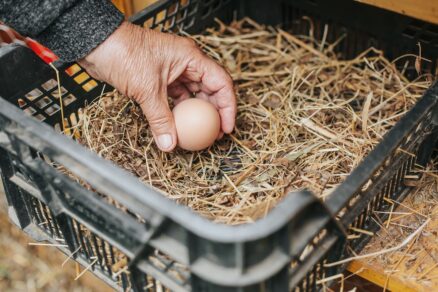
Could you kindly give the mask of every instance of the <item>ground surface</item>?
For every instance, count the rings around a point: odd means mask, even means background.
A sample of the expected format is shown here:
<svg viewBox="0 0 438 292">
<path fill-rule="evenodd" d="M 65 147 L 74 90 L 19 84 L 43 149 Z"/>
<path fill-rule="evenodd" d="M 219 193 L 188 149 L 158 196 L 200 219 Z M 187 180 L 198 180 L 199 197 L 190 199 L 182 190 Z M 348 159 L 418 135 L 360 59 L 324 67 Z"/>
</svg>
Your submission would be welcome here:
<svg viewBox="0 0 438 292">
<path fill-rule="evenodd" d="M 107 286 L 96 279 L 90 274 L 86 274 L 77 281 L 73 281 L 76 276 L 76 266 L 71 260 L 62 268 L 62 264 L 66 258 L 66 256 L 52 247 L 40 246 L 29 246 L 29 242 L 34 242 L 17 228 L 10 223 L 5 213 L 5 206 L 3 188 L 0 180 L 0 291 L 4 292 L 27 291 L 61 292 L 66 291 L 70 292 L 113 291 Z"/>
</svg>

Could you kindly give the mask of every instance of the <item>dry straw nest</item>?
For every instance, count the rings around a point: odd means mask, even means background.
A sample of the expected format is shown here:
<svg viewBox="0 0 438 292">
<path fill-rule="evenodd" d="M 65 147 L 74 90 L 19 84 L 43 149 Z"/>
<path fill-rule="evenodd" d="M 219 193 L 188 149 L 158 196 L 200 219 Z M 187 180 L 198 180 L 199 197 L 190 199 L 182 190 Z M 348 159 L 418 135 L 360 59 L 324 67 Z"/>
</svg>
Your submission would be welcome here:
<svg viewBox="0 0 438 292">
<path fill-rule="evenodd" d="M 166 196 L 216 222 L 230 224 L 249 223 L 265 215 L 290 191 L 309 189 L 324 199 L 343 181 L 367 154 L 414 104 L 431 83 L 422 78 L 414 81 L 407 80 L 394 64 L 383 57 L 382 52 L 371 48 L 351 60 L 341 60 L 334 51 L 340 40 L 332 44 L 318 41 L 308 36 L 298 37 L 280 29 L 257 24 L 248 18 L 227 25 L 221 24 L 202 35 L 191 36 L 205 52 L 225 66 L 235 81 L 238 100 L 237 126 L 233 134 L 225 137 L 207 150 L 196 152 L 177 151 L 163 154 L 155 145 L 146 120 L 134 102 L 116 92 L 103 96 L 85 108 L 77 129 L 81 132 L 80 143 L 139 177 L 142 182 L 152 185 Z"/>
</svg>

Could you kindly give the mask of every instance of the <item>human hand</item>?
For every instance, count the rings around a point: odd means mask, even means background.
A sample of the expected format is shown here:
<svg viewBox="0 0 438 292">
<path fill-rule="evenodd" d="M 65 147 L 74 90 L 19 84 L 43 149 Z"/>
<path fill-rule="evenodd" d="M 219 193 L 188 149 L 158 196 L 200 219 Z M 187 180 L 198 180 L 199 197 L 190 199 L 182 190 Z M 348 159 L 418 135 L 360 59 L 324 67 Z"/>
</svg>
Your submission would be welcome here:
<svg viewBox="0 0 438 292">
<path fill-rule="evenodd" d="M 79 62 L 93 77 L 111 84 L 122 93 L 132 98 L 139 104 L 149 123 L 155 140 L 160 149 L 167 152 L 173 150 L 177 143 L 176 129 L 172 113 L 169 108 L 167 96 L 174 98 L 177 103 L 192 96 L 192 93 L 196 93 L 196 97 L 207 100 L 217 108 L 221 118 L 221 131 L 219 139 L 223 133 L 231 133 L 235 125 L 236 107 L 236 100 L 231 77 L 221 66 L 202 53 L 192 40 L 174 35 L 155 31 L 124 22 L 110 37 Z"/>
</svg>

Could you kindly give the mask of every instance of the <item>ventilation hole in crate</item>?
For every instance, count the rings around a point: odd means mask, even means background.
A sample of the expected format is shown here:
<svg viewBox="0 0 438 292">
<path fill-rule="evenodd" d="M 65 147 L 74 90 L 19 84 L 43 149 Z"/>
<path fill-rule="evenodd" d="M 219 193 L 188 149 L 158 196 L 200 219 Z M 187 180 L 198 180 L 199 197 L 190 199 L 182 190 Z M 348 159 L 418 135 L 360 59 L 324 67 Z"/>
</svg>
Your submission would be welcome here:
<svg viewBox="0 0 438 292">
<path fill-rule="evenodd" d="M 188 28 L 192 26 L 193 26 L 193 25 L 195 21 L 195 17 L 189 16 L 191 17 L 186 18 L 185 21 L 178 23 L 178 27 L 184 29 Z"/>
<path fill-rule="evenodd" d="M 207 18 L 210 14 L 212 10 L 212 7 L 210 6 L 204 6 L 201 11 L 201 18 L 203 19 Z"/>
<path fill-rule="evenodd" d="M 43 230 L 49 233 L 50 233 L 49 223 L 46 217 L 45 218 L 44 208 L 44 204 L 39 200 L 35 198 L 33 198 L 32 206 L 34 210 L 35 215 L 34 219 L 37 226 Z"/>
<path fill-rule="evenodd" d="M 423 33 L 426 38 L 427 36 L 427 38 L 431 43 L 435 43 L 435 45 L 438 41 L 438 33 L 433 32 L 433 31 L 428 30 Z"/>
<path fill-rule="evenodd" d="M 356 194 L 355 196 L 350 199 L 348 203 L 348 207 L 350 207 L 354 206 L 354 205 L 361 197 L 361 195 L 360 194 Z"/>
<path fill-rule="evenodd" d="M 317 5 L 318 4 L 316 0 L 305 0 L 308 4 L 315 5 Z"/>
<path fill-rule="evenodd" d="M 173 26 L 174 28 L 175 22 L 175 17 L 172 17 L 168 19 L 164 22 L 164 28 L 163 26 L 164 31 L 168 31 L 172 30 Z"/>
<path fill-rule="evenodd" d="M 189 12 L 187 7 L 193 6 L 193 3 L 197 4 L 197 2 L 189 1 L 176 1 L 164 10 L 152 17 L 144 21 L 143 24 L 144 27 L 148 27 L 152 29 L 157 29 L 161 31 L 169 31 L 174 30 L 177 28 L 184 29 L 189 27 L 193 25 L 194 20 L 194 16 L 197 16 L 197 10 L 193 9 Z M 187 16 L 193 16 L 189 20 Z"/>
<path fill-rule="evenodd" d="M 26 114 L 27 114 L 31 116 L 35 114 L 36 112 L 37 111 L 33 108 L 31 107 L 29 107 L 23 110 Z"/>
<path fill-rule="evenodd" d="M 427 32 L 432 35 L 438 37 L 438 25 L 433 25 L 431 23 L 427 29 Z"/>
<path fill-rule="evenodd" d="M 35 89 L 34 89 L 25 95 L 26 98 L 30 101 L 32 101 L 37 98 L 43 95 L 43 92 L 37 88 Z"/>
<path fill-rule="evenodd" d="M 405 139 L 405 143 L 407 143 L 411 141 L 412 141 L 412 140 L 414 137 L 413 133 L 411 134 L 409 134 Z"/>
<path fill-rule="evenodd" d="M 424 29 L 429 25 L 423 21 L 415 19 L 411 19 L 413 20 L 409 23 L 408 27 L 409 26 L 417 30 L 422 30 Z"/>
<path fill-rule="evenodd" d="M 178 5 L 180 9 L 183 9 L 188 7 L 192 5 L 194 1 L 192 0 L 185 1 L 183 0 L 184 1 L 179 1 Z"/>
<path fill-rule="evenodd" d="M 161 11 L 160 13 L 156 14 L 155 19 L 155 23 L 158 24 L 162 22 L 165 18 L 166 14 L 166 10 Z"/>
<path fill-rule="evenodd" d="M 213 11 L 217 10 L 221 5 L 221 1 L 217 0 L 215 1 L 213 1 L 213 3 L 211 5 Z"/>
<path fill-rule="evenodd" d="M 20 97 L 17 102 L 18 102 L 19 107 L 22 108 L 28 104 L 22 99 Z"/>
<path fill-rule="evenodd" d="M 45 96 L 44 97 L 40 99 L 36 102 L 35 101 L 35 105 L 39 107 L 41 109 L 50 104 L 51 102 L 52 104 L 52 100 L 49 97 Z"/>
<path fill-rule="evenodd" d="M 81 108 L 77 111 L 78 119 L 81 120 L 83 118 L 84 112 L 82 108 Z"/>
<path fill-rule="evenodd" d="M 41 85 L 41 87 L 47 91 L 49 91 L 57 86 L 57 81 L 53 79 L 51 79 Z"/>
<path fill-rule="evenodd" d="M 67 75 L 72 76 L 79 72 L 80 70 L 81 72 L 81 67 L 77 64 L 73 64 L 73 65 L 66 69 L 65 72 Z"/>
<path fill-rule="evenodd" d="M 42 121 L 46 120 L 45 119 L 45 118 L 42 114 L 38 114 L 34 116 L 37 120 Z"/>
<path fill-rule="evenodd" d="M 298 259 L 300 262 L 304 261 L 305 258 L 310 255 L 315 248 L 313 244 L 308 244 L 304 249 L 300 255 Z"/>
<path fill-rule="evenodd" d="M 367 181 L 364 185 L 363 187 L 362 185 L 361 191 L 364 192 L 368 190 L 368 188 L 372 185 L 372 181 L 371 179 Z"/>
<path fill-rule="evenodd" d="M 175 11 L 175 15 L 176 15 L 178 19 L 180 19 L 184 17 L 186 17 L 184 16 L 188 14 L 187 13 L 188 9 L 183 6 L 182 8 L 178 9 Z"/>
<path fill-rule="evenodd" d="M 154 26 L 153 19 L 151 18 L 149 19 L 148 19 L 144 22 L 143 23 L 143 27 L 146 28 L 152 28 L 150 29 L 154 28 Z"/>
<path fill-rule="evenodd" d="M 56 104 L 54 104 L 52 105 L 45 110 L 46 113 L 51 116 L 60 110 L 60 106 Z"/>
<path fill-rule="evenodd" d="M 81 73 L 74 78 L 74 81 L 79 84 L 82 84 L 83 83 L 89 79 L 90 79 L 90 76 L 85 72 L 83 72 Z"/>
<path fill-rule="evenodd" d="M 59 97 L 59 92 L 57 87 L 56 89 L 51 92 L 51 94 L 54 98 L 58 99 Z M 62 86 L 61 87 L 61 96 L 64 96 L 68 91 Z"/>
<path fill-rule="evenodd" d="M 175 27 L 176 19 L 176 15 L 177 11 L 175 6 L 175 9 L 172 10 L 172 12 L 168 12 L 168 14 L 164 23 L 164 29 L 165 31 L 169 31 L 173 29 Z"/>
<path fill-rule="evenodd" d="M 72 114 L 71 113 L 69 117 L 71 125 L 73 127 L 74 127 L 78 124 L 78 120 L 76 115 L 77 114 L 73 113 Z"/>
<path fill-rule="evenodd" d="M 61 126 L 60 128 L 60 123 L 57 123 L 53 126 L 55 130 L 57 133 L 62 133 Z"/>
<path fill-rule="evenodd" d="M 67 106 L 76 100 L 76 97 L 72 94 L 71 94 L 67 95 L 67 96 L 63 98 L 63 102 L 64 106 Z"/>
<path fill-rule="evenodd" d="M 91 80 L 84 84 L 82 87 L 86 92 L 88 92 L 95 88 L 98 84 L 95 80 L 91 79 Z"/>
<path fill-rule="evenodd" d="M 177 2 L 176 4 L 172 6 L 167 9 L 167 17 L 171 17 L 176 15 L 176 14 L 180 8 L 181 5 L 180 2 Z"/>
<path fill-rule="evenodd" d="M 425 34 L 421 34 L 419 37 L 419 40 L 421 43 L 429 45 L 431 43 L 432 39 L 426 35 Z"/>
<path fill-rule="evenodd" d="M 417 32 L 414 30 L 410 28 L 407 28 L 401 33 L 405 36 L 409 38 L 414 38 Z"/>
<path fill-rule="evenodd" d="M 180 10 L 177 14 L 177 21 L 178 19 L 177 23 L 180 23 L 186 19 L 188 11 L 187 9 L 182 9 L 184 10 Z"/>
<path fill-rule="evenodd" d="M 185 285 L 188 281 L 190 275 L 187 267 L 177 262 L 168 256 L 162 253 L 157 250 L 155 250 L 153 254 L 148 259 L 150 263 L 160 271 L 165 271 L 167 275 L 169 275 L 173 280 L 179 284 Z"/>
</svg>

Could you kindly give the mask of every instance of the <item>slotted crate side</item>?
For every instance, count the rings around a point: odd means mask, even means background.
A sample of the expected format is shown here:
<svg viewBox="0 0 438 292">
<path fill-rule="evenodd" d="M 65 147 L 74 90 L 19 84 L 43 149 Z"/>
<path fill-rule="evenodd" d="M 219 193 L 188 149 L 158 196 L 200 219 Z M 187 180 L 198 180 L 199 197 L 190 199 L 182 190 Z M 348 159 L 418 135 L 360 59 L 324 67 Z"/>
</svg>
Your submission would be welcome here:
<svg viewBox="0 0 438 292">
<path fill-rule="evenodd" d="M 114 207 L 98 199 L 91 193 L 76 185 L 66 178 L 54 173 L 41 160 L 35 159 L 30 163 L 28 158 L 26 164 L 22 164 L 20 159 L 1 149 L 1 153 L 2 176 L 10 208 L 9 213 L 15 223 L 21 227 L 36 240 L 46 240 L 61 247 L 62 251 L 81 263 L 86 267 L 90 266 L 92 271 L 105 280 L 114 287 L 120 286 L 124 289 L 131 285 L 142 283 L 146 274 L 142 273 L 140 278 L 133 272 L 138 269 L 134 266 L 129 268 L 128 273 L 121 273 L 121 269 L 126 262 L 126 258 L 132 258 L 134 253 L 147 243 L 143 243 L 155 229 L 151 226 L 147 227 Z M 159 282 L 164 283 L 169 287 L 174 287 L 175 277 L 166 277 L 168 267 L 157 264 L 157 255 L 152 255 L 146 260 L 150 270 L 155 269 L 154 280 L 150 279 L 146 285 L 154 285 Z M 34 186 L 32 182 L 37 182 L 40 186 Z M 53 177 L 44 172 L 52 172 Z"/>
<path fill-rule="evenodd" d="M 137 268 L 130 268 L 130 275 L 139 275 L 134 278 L 127 278 L 126 273 L 122 273 L 115 278 L 111 272 L 112 264 L 119 262 L 112 251 L 107 262 L 100 257 L 96 248 L 90 249 L 94 241 L 104 242 L 113 251 L 116 246 L 123 248 L 128 257 L 133 257 L 134 253 L 146 238 L 144 224 L 130 222 L 131 218 L 123 215 L 116 216 L 118 209 L 100 205 L 93 199 L 93 195 L 77 187 L 72 187 L 71 191 L 66 191 L 66 181 L 59 185 L 59 175 L 52 173 L 52 177 L 42 176 L 40 172 L 44 169 L 43 158 L 35 151 L 18 142 L 12 147 L 7 145 L 14 136 L 1 133 L 3 147 L 9 147 L 11 152 L 1 151 L 2 176 L 10 207 L 9 214 L 14 222 L 37 240 L 47 240 L 59 244 L 58 240 L 66 241 L 67 247 L 61 249 L 86 266 L 92 265 L 92 271 L 115 287 L 119 286 L 123 289 L 146 278 L 146 274 L 135 272 Z M 35 107 L 36 111 L 27 113 L 39 115 L 37 102 L 46 96 L 36 95 L 47 95 L 53 98 L 52 102 L 60 102 L 54 96 L 57 92 L 54 69 L 46 65 L 25 47 L 12 46 L 2 51 L 1 65 L 9 65 L 7 70 L 1 70 L 5 83 L 2 87 L 2 94 L 9 90 L 9 99 L 24 110 Z M 90 91 L 86 84 L 91 80 L 78 65 L 73 65 L 65 71 L 60 68 L 61 84 L 69 92 L 73 92 L 78 98 L 69 102 L 64 91 L 64 112 L 67 117 L 76 116 L 79 109 L 100 94 L 103 86 Z M 160 277 L 166 276 L 160 282 L 169 287 L 175 286 L 173 277 L 166 277 L 168 267 L 157 266 L 155 256 L 151 256 L 148 265 L 155 276 L 148 279 L 147 285 L 155 285 Z M 60 130 L 61 112 L 55 112 L 53 116 L 45 116 L 44 122 L 51 124 Z M 11 80 L 10 76 L 19 76 L 20 71 L 13 71 L 25 67 L 35 73 L 23 82 L 19 79 Z M 68 207 L 68 212 L 53 214 L 53 210 L 60 212 L 60 206 L 53 203 L 53 200 L 62 200 L 62 204 Z M 33 169 L 23 163 L 31 159 L 41 163 Z M 71 126 L 72 119 L 65 119 L 65 126 Z M 92 232 L 105 235 L 106 241 Z M 47 182 L 57 182 L 59 189 Z M 78 199 L 80 193 L 85 193 L 82 200 Z M 7 122 L 2 119 L 1 126 L 6 126 Z M 61 227 L 57 222 L 65 222 Z M 125 254 L 119 251 L 118 256 Z M 98 264 L 102 269 L 95 268 Z M 27 92 L 38 93 L 33 95 Z M 57 194 L 51 194 L 54 190 Z M 19 152 L 21 157 L 16 156 Z"/>
<path fill-rule="evenodd" d="M 0 107 L 7 110 L 0 114 L 0 127 L 4 136 L 1 145 L 7 152 L 2 157 L 2 174 L 9 197 L 20 198 L 31 211 L 24 215 L 28 225 L 22 226 L 25 230 L 37 226 L 48 238 L 64 240 L 73 257 L 80 257 L 102 274 L 111 277 L 108 266 L 102 260 L 102 253 L 95 241 L 106 242 L 120 250 L 120 256 L 129 258 L 130 266 L 138 272 L 131 275 L 140 275 L 143 280 L 148 274 L 166 286 L 178 291 L 188 290 L 192 287 L 208 287 L 209 291 L 221 290 L 219 283 L 234 289 L 241 287 L 253 292 L 255 287 L 279 287 L 278 277 L 287 273 L 291 255 L 296 258 L 320 229 L 333 238 L 337 233 L 333 230 L 340 229 L 323 205 L 310 194 L 304 192 L 292 194 L 264 219 L 250 226 L 231 227 L 215 225 L 192 214 L 161 197 L 161 204 L 174 208 L 172 212 L 177 213 L 182 210 L 190 213 L 189 219 L 177 225 L 141 202 L 135 202 L 135 206 L 124 203 L 140 216 L 140 222 L 129 213 L 120 211 L 69 179 L 41 158 L 42 153 L 62 162 L 70 160 L 65 143 L 71 143 L 77 156 L 92 155 L 63 136 L 50 136 L 52 131 L 33 120 L 21 119 L 24 114 L 0 99 Z M 117 177 L 129 186 L 138 183 L 144 196 L 151 196 L 136 179 L 130 180 L 117 173 L 103 179 L 95 172 L 95 180 L 110 183 L 109 177 Z M 225 241 L 208 239 L 188 231 L 197 223 L 202 223 L 202 232 L 210 229 Z M 96 185 L 105 194 L 111 194 L 122 203 L 116 189 L 109 185 L 110 191 Z M 23 210 L 23 205 L 9 201 L 14 210 Z M 155 250 L 165 251 L 161 257 L 165 261 L 158 259 Z M 101 160 L 96 158 L 89 163 L 94 166 Z M 191 278 L 185 267 L 197 275 Z M 124 189 L 126 193 L 136 197 L 129 189 Z M 117 264 L 121 259 L 111 259 Z M 88 162 L 91 157 L 82 157 Z M 287 280 L 280 284 L 285 287 Z M 176 258 L 179 263 L 170 259 Z"/>
<path fill-rule="evenodd" d="M 403 200 L 413 188 L 415 182 L 420 180 L 424 168 L 432 155 L 434 147 L 438 141 L 438 83 L 434 84 L 421 99 L 394 127 L 354 171 L 334 192 L 328 200 L 327 205 L 331 211 L 337 214 L 344 227 L 353 238 L 347 241 L 348 248 L 344 249 L 345 253 L 342 258 L 350 257 L 361 251 L 372 237 L 363 233 L 357 230 L 365 230 L 373 233 L 378 231 L 381 225 L 388 217 L 388 213 L 375 211 L 388 211 L 395 202 Z M 346 265 L 340 265 L 341 271 Z"/>
<path fill-rule="evenodd" d="M 332 264 L 342 259 L 353 256 L 352 251 L 358 254 L 371 237 L 356 231 L 359 229 L 375 232 L 381 227 L 374 218 L 383 222 L 387 219 L 388 214 L 374 212 L 389 210 L 391 206 L 391 200 L 397 201 L 402 199 L 409 193 L 415 180 L 410 182 L 414 176 L 418 176 L 417 180 L 421 179 L 422 169 L 428 161 L 438 140 L 438 82 L 430 88 L 416 105 L 384 137 L 382 141 L 364 160 L 353 172 L 333 193 L 327 200 L 327 205 L 333 214 L 337 214 L 337 216 L 349 235 L 355 235 L 346 242 L 323 240 L 325 246 L 315 249 L 313 244 L 308 245 L 313 252 L 304 251 L 303 254 L 310 255 L 310 259 L 298 261 L 297 269 L 290 274 L 290 288 L 297 287 L 302 291 L 307 291 L 317 287 L 321 289 L 328 286 L 332 281 L 324 281 L 331 276 L 339 274 L 346 268 L 346 264 Z"/>
<path fill-rule="evenodd" d="M 436 83 L 427 90 L 423 96 L 411 110 L 385 135 L 383 139 L 345 181 L 334 192 L 335 196 L 330 197 L 326 203 L 333 212 L 340 215 L 344 224 L 350 223 L 356 218 L 355 224 L 360 228 L 366 225 L 360 214 L 362 211 L 369 214 L 366 202 L 378 208 L 386 204 L 383 198 L 391 199 L 391 197 L 409 187 L 410 183 L 405 182 L 411 178 L 405 178 L 406 175 L 421 172 L 433 153 L 434 146 L 438 138 L 438 123 L 437 119 L 438 111 L 438 83 Z M 371 200 L 378 193 L 376 201 Z"/>
<path fill-rule="evenodd" d="M 321 268 L 321 264 L 323 268 L 324 263 L 329 263 L 333 261 L 338 259 L 338 257 L 336 257 L 331 260 L 326 260 L 321 263 L 318 271 L 318 266 L 314 266 L 311 273 L 310 274 L 308 273 L 304 283 L 304 281 L 300 283 L 300 287 L 305 288 L 305 287 L 309 287 L 310 284 L 314 285 L 316 281 L 312 280 L 315 279 L 310 276 L 320 273 L 320 278 L 324 276 L 325 275 L 333 274 L 333 272 L 331 273 L 326 273 L 322 272 Z M 47 225 L 48 220 L 50 224 L 50 219 L 47 218 L 53 218 L 53 215 L 47 215 L 45 211 L 41 211 L 41 203 L 35 203 L 40 205 L 39 209 L 40 209 L 39 214 L 34 215 L 34 217 L 38 218 L 39 216 L 38 222 L 41 223 L 46 223 L 42 226 L 50 227 L 47 231 L 48 233 L 52 233 L 52 232 L 58 236 L 59 236 L 60 233 L 56 231 L 58 228 L 53 229 L 53 224 Z M 429 106 L 429 110 L 425 112 L 429 112 L 428 119 L 423 122 L 424 123 L 429 123 L 431 118 L 432 118 L 432 115 L 430 115 L 432 107 L 430 107 L 430 104 L 432 104 L 433 99 L 430 99 L 430 95 L 428 95 L 429 99 L 427 103 L 423 102 L 423 104 L 420 103 L 418 106 L 423 105 L 423 107 L 427 104 Z M 407 120 L 412 123 L 417 131 L 423 129 L 423 125 L 419 124 L 416 124 L 414 120 L 410 119 Z M 88 255 L 84 252 L 90 260 L 91 264 L 94 260 L 95 255 L 92 255 L 89 251 Z M 414 149 L 410 146 L 402 149 L 406 150 L 405 151 L 401 153 L 411 152 L 410 149 Z M 416 139 L 412 141 L 416 142 L 414 144 L 410 143 L 406 143 L 406 145 L 412 144 L 413 145 L 419 145 L 418 138 L 416 138 Z M 315 259 L 315 255 L 318 256 L 318 254 L 307 251 L 308 252 L 302 252 L 312 255 Z M 408 159 L 404 164 L 404 165 L 409 164 L 413 165 L 412 164 L 412 159 Z M 305 264 L 305 261 L 301 260 L 299 264 L 300 264 L 300 268 L 301 270 L 304 262 Z M 416 135 L 410 135 L 412 137 L 422 137 L 421 135 L 417 135 L 419 133 L 415 133 Z M 417 119 L 420 120 L 422 119 L 422 116 L 418 116 Z M 320 251 L 320 249 L 315 249 L 315 251 Z M 83 246 L 87 246 L 86 244 L 82 243 Z M 330 250 L 332 251 L 331 252 L 327 254 L 332 254 L 333 250 Z M 41 167 L 37 168 L 41 170 Z M 31 189 L 28 186 L 27 189 Z M 36 212 L 38 213 L 38 207 Z M 309 226 L 313 227 L 311 224 Z M 436 116 L 435 114 L 435 118 L 436 120 Z M 70 250 L 74 250 L 73 248 Z M 309 281 L 311 282 L 309 285 Z M 90 250 L 89 246 L 88 249 Z M 409 157 L 411 157 L 410 154 Z M 427 129 L 426 132 L 428 131 Z M 392 161 L 394 160 L 389 160 Z M 393 185 L 392 183 L 391 186 Z M 348 213 L 351 214 L 353 213 Z"/>
<path fill-rule="evenodd" d="M 64 127 L 72 127 L 73 122 L 78 120 L 77 114 L 79 109 L 83 107 L 86 102 L 90 102 L 101 94 L 104 84 L 94 79 L 90 76 L 77 64 L 72 64 L 61 66 L 57 66 L 57 69 L 44 65 L 42 61 L 34 56 L 27 48 L 15 44 L 11 44 L 2 48 L 0 52 L 0 57 L 2 61 L 2 70 L 0 70 L 0 93 L 5 99 L 21 108 L 27 114 L 33 116 L 37 119 L 53 126 L 57 125 L 61 130 L 61 111 L 59 93 L 63 102 Z M 58 89 L 56 69 L 59 73 L 59 77 L 61 85 Z M 111 90 L 111 87 L 106 86 L 107 90 Z M 21 59 L 18 66 L 18 59 Z"/>
<path fill-rule="evenodd" d="M 161 0 L 151 5 L 147 8 L 130 17 L 130 22 L 146 27 L 156 29 L 163 31 L 173 31 L 178 32 L 182 30 L 191 33 L 197 33 L 202 32 L 205 28 L 214 24 L 215 17 L 223 21 L 230 21 L 238 7 L 238 1 L 232 0 L 189 0 L 185 1 L 177 0 Z"/>
</svg>

